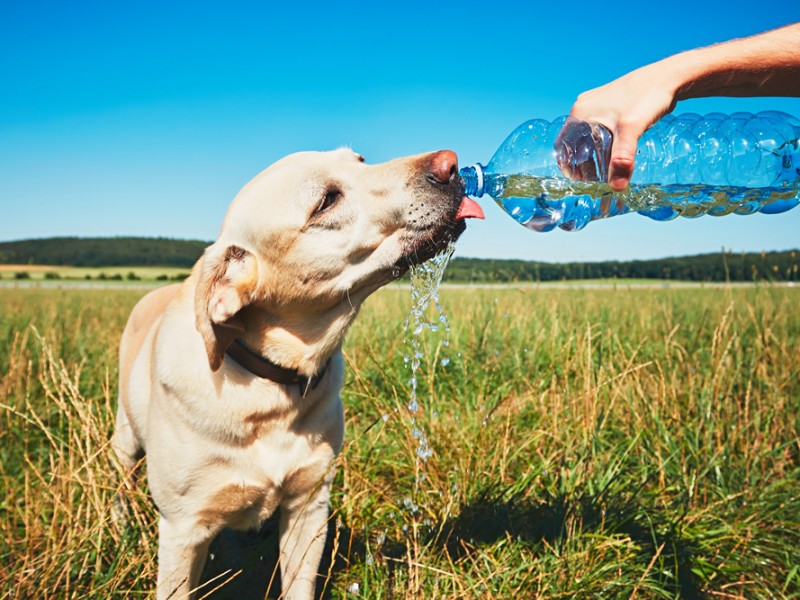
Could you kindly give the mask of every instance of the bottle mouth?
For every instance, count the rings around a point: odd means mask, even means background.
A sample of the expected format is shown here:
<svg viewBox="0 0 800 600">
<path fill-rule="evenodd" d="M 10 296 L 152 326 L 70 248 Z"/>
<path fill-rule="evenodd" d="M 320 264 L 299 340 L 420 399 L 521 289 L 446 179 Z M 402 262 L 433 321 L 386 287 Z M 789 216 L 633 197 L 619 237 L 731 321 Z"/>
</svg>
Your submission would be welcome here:
<svg viewBox="0 0 800 600">
<path fill-rule="evenodd" d="M 484 167 L 478 163 L 471 166 L 464 167 L 458 172 L 464 184 L 464 191 L 465 195 L 477 197 L 482 197 L 484 193 L 484 187 L 485 183 L 483 171 Z"/>
</svg>

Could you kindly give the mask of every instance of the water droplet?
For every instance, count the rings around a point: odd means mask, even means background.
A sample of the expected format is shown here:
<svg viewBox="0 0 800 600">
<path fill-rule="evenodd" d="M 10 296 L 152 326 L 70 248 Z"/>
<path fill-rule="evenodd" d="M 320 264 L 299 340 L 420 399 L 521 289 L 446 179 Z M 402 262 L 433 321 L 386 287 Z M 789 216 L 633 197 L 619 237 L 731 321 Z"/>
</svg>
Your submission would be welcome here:
<svg viewBox="0 0 800 600">
<path fill-rule="evenodd" d="M 450 363 L 450 358 L 447 356 L 445 356 L 440 360 L 441 366 L 445 367 L 449 365 Z"/>
<path fill-rule="evenodd" d="M 429 448 L 428 444 L 427 439 L 423 437 L 420 442 L 417 448 L 416 453 L 421 460 L 425 461 L 433 455 L 433 451 Z"/>
</svg>

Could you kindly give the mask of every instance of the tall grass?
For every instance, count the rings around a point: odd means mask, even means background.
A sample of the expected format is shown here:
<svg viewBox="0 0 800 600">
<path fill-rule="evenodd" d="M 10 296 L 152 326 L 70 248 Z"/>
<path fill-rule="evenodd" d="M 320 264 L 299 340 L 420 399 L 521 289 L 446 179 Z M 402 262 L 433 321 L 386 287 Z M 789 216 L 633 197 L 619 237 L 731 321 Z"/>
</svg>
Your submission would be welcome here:
<svg viewBox="0 0 800 600">
<path fill-rule="evenodd" d="M 424 336 L 417 423 L 423 425 L 435 455 L 419 462 L 407 406 L 409 390 L 402 325 L 409 303 L 407 290 L 385 289 L 367 302 L 347 341 L 346 444 L 339 461 L 322 587 L 333 598 L 594 598 L 795 598 L 800 592 L 800 290 L 782 288 L 662 290 L 620 289 L 602 290 L 464 289 L 441 292 L 452 326 L 449 348 L 440 334 Z M 116 394 L 116 347 L 127 314 L 141 291 L 0 290 L 0 598 L 100 598 L 148 596 L 155 578 L 156 514 L 144 486 L 134 495 L 127 527 L 116 526 L 109 517 L 112 500 L 122 478 L 108 445 Z M 208 591 L 234 576 L 215 596 L 242 598 L 247 578 L 277 597 L 276 534 L 269 523 L 258 535 L 217 540 L 206 576 Z"/>
</svg>

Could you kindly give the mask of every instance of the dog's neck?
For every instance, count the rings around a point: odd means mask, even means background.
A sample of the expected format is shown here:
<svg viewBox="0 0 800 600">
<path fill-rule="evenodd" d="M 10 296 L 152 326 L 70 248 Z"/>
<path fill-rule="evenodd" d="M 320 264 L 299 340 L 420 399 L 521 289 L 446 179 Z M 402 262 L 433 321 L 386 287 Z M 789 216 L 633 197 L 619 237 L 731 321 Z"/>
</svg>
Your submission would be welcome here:
<svg viewBox="0 0 800 600">
<path fill-rule="evenodd" d="M 338 306 L 322 314 L 306 315 L 284 315 L 278 318 L 272 312 L 250 307 L 243 314 L 246 330 L 241 339 L 251 348 L 275 364 L 287 369 L 293 369 L 303 376 L 312 377 L 320 371 L 331 356 L 339 350 L 348 328 L 359 311 L 348 304 L 344 307 Z"/>
</svg>

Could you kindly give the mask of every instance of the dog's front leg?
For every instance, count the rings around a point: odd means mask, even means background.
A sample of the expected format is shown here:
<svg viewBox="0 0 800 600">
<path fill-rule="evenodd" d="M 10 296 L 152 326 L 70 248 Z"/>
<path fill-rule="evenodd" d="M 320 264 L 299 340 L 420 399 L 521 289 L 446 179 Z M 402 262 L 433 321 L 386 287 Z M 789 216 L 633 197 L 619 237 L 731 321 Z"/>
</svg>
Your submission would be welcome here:
<svg viewBox="0 0 800 600">
<path fill-rule="evenodd" d="M 308 497 L 304 499 L 295 499 L 282 505 L 280 523 L 280 559 L 283 593 L 282 597 L 291 600 L 309 599 L 314 597 L 315 584 L 325 541 L 329 511 L 328 506 L 330 491 L 330 482 L 325 482 Z"/>
<path fill-rule="evenodd" d="M 157 600 L 184 600 L 191 597 L 190 592 L 197 586 L 202 569 L 204 565 L 211 540 L 213 536 L 201 533 L 196 525 L 181 521 L 173 522 L 160 516 L 159 523 L 158 573 Z"/>
</svg>

